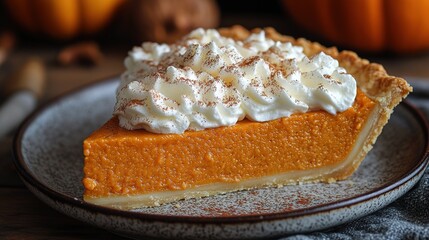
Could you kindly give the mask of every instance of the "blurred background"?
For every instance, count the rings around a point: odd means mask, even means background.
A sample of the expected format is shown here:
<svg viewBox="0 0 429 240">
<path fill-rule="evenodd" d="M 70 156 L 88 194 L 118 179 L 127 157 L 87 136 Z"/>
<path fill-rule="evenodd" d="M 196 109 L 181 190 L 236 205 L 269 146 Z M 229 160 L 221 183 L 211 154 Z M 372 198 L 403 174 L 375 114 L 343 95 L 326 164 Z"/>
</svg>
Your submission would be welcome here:
<svg viewBox="0 0 429 240">
<path fill-rule="evenodd" d="M 82 85 L 114 75 L 120 74 L 123 70 L 122 62 L 128 51 L 135 45 L 140 45 L 142 41 L 172 42 L 195 27 L 215 28 L 231 26 L 237 24 L 250 28 L 272 26 L 281 33 L 297 37 L 304 37 L 328 46 L 336 46 L 340 49 L 350 49 L 371 60 L 384 64 L 390 74 L 401 76 L 429 77 L 427 69 L 429 41 L 429 1 L 411 0 L 407 1 L 363 0 L 342 1 L 338 0 L 285 0 L 271 1 L 183 0 L 60 0 L 4 0 L 0 4 L 0 85 L 3 90 L 8 89 L 7 85 L 28 59 L 36 58 L 41 62 L 46 73 L 41 101 L 44 101 Z M 4 99 L 8 92 L 2 91 L 0 99 Z"/>
</svg>

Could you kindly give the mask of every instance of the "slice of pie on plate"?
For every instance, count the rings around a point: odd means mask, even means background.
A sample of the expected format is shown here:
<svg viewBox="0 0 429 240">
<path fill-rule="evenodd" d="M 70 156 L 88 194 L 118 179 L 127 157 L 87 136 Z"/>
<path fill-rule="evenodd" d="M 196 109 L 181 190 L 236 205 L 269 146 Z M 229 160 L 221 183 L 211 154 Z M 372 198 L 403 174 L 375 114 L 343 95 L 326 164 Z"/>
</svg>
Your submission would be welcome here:
<svg viewBox="0 0 429 240">
<path fill-rule="evenodd" d="M 306 105 L 298 99 L 291 98 L 297 110 L 284 117 L 277 117 L 272 120 L 255 121 L 260 115 L 250 113 L 249 106 L 237 112 L 237 122 L 226 126 L 202 128 L 203 122 L 193 115 L 188 116 L 188 128 L 179 133 L 159 133 L 175 127 L 168 124 L 180 116 L 168 115 L 165 126 L 152 131 L 149 125 L 153 119 L 147 119 L 145 124 L 132 117 L 126 122 L 126 114 L 148 114 L 148 110 L 124 109 L 131 106 L 148 104 L 146 98 L 138 97 L 123 104 L 119 97 L 114 116 L 103 126 L 97 130 L 84 141 L 84 200 L 93 204 L 124 209 L 153 206 L 184 199 L 200 197 L 253 188 L 310 182 L 333 182 L 347 178 L 355 171 L 372 147 L 395 107 L 412 90 L 405 80 L 388 75 L 382 66 L 368 62 L 349 51 L 338 52 L 335 48 L 326 48 L 317 43 L 281 35 L 271 28 L 261 30 L 255 29 L 254 33 L 264 33 L 266 38 L 283 43 L 289 42 L 294 46 L 302 47 L 304 53 L 309 60 L 321 52 L 337 60 L 341 69 L 339 75 L 350 75 L 355 79 L 356 87 L 351 104 L 347 109 L 332 112 L 321 107 L 312 107 L 312 100 Z M 239 41 L 244 49 L 251 33 L 240 26 L 219 30 L 221 35 Z M 181 103 L 157 95 L 150 90 L 154 107 L 161 101 L 166 111 L 171 107 L 182 108 L 187 100 Z M 170 59 L 160 58 L 149 63 L 147 59 L 166 52 L 165 46 L 155 53 L 150 48 L 154 45 L 143 45 L 143 50 L 152 51 L 151 57 L 138 61 L 151 64 L 157 61 L 172 64 Z M 124 73 L 118 93 L 134 84 L 128 75 Z M 212 71 L 211 75 L 228 87 L 230 78 Z M 134 75 L 145 77 L 146 68 L 134 69 Z M 213 69 L 208 60 L 199 64 L 209 72 Z M 290 76 L 294 72 L 287 69 L 279 70 L 285 76 Z M 337 81 L 332 76 L 324 74 L 323 78 L 329 82 Z M 313 86 L 309 96 L 315 96 L 316 89 L 324 86 Z M 204 48 L 198 53 L 198 45 L 193 45 L 195 55 L 204 53 Z M 227 101 L 223 98 L 223 105 L 238 105 L 233 101 Z M 246 59 L 234 59 L 241 68 Z M 143 54 L 140 49 L 133 52 L 137 58 Z M 211 42 L 210 49 L 205 52 L 209 59 L 213 47 Z M 279 63 L 268 63 L 269 69 L 277 67 Z M 166 75 L 170 74 L 171 68 L 160 72 Z M 254 37 L 249 41 L 258 44 L 258 37 Z M 348 96 L 336 96 L 336 102 Z M 160 73 L 152 73 L 151 77 L 158 78 Z M 178 68 L 183 67 L 185 72 L 189 70 L 181 63 Z M 184 50 L 178 49 L 179 54 L 186 55 Z M 204 72 L 200 68 L 196 74 Z M 182 91 L 178 88 L 170 91 Z M 128 130 L 133 127 L 140 129 Z M 272 112 L 277 113 L 276 107 Z M 335 82 L 340 85 L 345 83 Z"/>
</svg>

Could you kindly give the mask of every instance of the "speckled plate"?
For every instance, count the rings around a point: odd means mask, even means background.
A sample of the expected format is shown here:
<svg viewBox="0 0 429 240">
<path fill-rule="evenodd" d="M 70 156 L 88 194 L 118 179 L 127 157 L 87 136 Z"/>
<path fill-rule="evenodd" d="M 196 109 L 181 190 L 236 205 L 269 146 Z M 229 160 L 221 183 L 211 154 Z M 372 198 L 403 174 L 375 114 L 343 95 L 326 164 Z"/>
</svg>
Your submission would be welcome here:
<svg viewBox="0 0 429 240">
<path fill-rule="evenodd" d="M 342 224 L 373 212 L 387 205 L 408 191 L 421 177 L 428 162 L 427 157 L 428 133 L 425 121 L 417 110 L 406 102 L 398 106 L 375 146 L 356 173 L 348 180 L 332 184 L 310 184 L 236 192 L 212 197 L 182 201 L 158 207 L 128 211 L 124 211 L 97 206 L 84 202 L 82 198 L 83 188 L 81 184 L 83 163 L 82 142 L 88 135 L 110 118 L 114 102 L 114 94 L 119 80 L 113 79 L 97 83 L 57 99 L 36 112 L 21 126 L 14 143 L 15 162 L 18 172 L 29 189 L 38 197 L 52 207 L 65 214 L 121 235 L 138 238 L 145 237 L 156 239 L 172 238 L 177 239 L 251 239 L 276 237 L 294 233 L 320 230 Z"/>
</svg>

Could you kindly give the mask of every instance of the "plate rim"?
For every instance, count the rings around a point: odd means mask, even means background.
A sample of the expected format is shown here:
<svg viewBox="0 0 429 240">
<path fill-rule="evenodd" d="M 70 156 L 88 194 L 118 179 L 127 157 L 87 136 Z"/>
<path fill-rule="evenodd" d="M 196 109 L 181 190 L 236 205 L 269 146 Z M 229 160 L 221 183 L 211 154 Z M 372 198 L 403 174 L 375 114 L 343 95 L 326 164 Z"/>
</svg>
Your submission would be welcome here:
<svg viewBox="0 0 429 240">
<path fill-rule="evenodd" d="M 407 183 L 421 172 L 425 170 L 429 163 L 429 132 L 428 123 L 422 112 L 412 104 L 405 100 L 400 103 L 414 118 L 422 130 L 424 148 L 421 153 L 417 154 L 414 160 L 417 163 L 407 171 L 395 178 L 371 191 L 364 193 L 354 197 L 349 197 L 329 203 L 322 204 L 303 209 L 293 210 L 293 211 L 257 214 L 253 214 L 238 216 L 187 216 L 167 215 L 136 212 L 105 207 L 86 202 L 82 199 L 67 195 L 57 191 L 44 184 L 34 175 L 25 162 L 21 151 L 23 138 L 26 131 L 37 118 L 54 105 L 61 100 L 65 100 L 85 90 L 89 90 L 118 81 L 118 75 L 84 85 L 56 97 L 48 101 L 38 108 L 29 116 L 23 121 L 14 137 L 13 144 L 13 161 L 16 169 L 20 177 L 26 182 L 48 197 L 74 207 L 80 208 L 87 211 L 146 221 L 154 221 L 171 223 L 219 224 L 261 222 L 304 217 L 311 215 L 322 214 L 331 211 L 353 206 L 376 198 L 390 192 L 399 187 Z"/>
</svg>

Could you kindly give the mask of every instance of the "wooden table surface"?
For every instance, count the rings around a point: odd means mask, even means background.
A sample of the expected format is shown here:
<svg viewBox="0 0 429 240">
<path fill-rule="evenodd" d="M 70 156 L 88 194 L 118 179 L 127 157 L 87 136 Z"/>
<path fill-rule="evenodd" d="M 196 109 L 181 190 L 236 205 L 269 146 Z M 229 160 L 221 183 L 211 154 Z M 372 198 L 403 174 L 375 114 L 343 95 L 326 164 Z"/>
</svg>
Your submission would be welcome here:
<svg viewBox="0 0 429 240">
<path fill-rule="evenodd" d="M 54 210 L 35 197 L 20 181 L 14 169 L 11 157 L 11 136 L 0 140 L 0 239 L 123 239 L 113 234 L 71 218 Z M 47 69 L 47 87 L 42 100 L 42 104 L 46 101 L 89 83 L 121 73 L 123 69 L 123 60 L 129 46 L 114 48 L 102 45 L 104 57 L 98 66 L 90 67 L 75 66 L 63 67 L 55 64 L 55 58 L 61 46 L 39 44 L 35 46 L 26 45 L 17 47 L 4 65 L 0 67 L 0 84 L 7 80 L 8 74 L 28 58 L 34 56 L 41 58 L 45 62 Z M 399 57 L 373 56 L 368 58 L 372 61 L 382 63 L 390 74 L 404 77 L 411 76 L 429 79 L 429 53 L 416 56 Z M 240 22 L 242 19 L 230 19 L 231 22 Z M 257 27 L 257 23 L 249 23 L 247 18 L 248 25 Z M 273 22 L 268 22 L 264 25 L 274 25 Z"/>
</svg>

